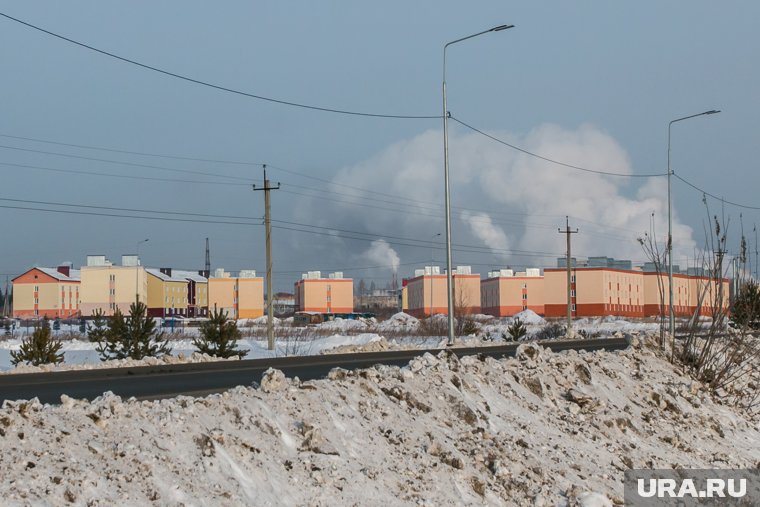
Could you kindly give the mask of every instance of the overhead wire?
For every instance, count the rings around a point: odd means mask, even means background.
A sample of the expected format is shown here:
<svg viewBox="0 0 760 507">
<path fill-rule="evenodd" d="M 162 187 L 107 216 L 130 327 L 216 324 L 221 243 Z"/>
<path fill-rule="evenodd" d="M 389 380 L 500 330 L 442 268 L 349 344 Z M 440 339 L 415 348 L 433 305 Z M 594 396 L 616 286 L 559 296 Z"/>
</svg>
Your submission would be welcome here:
<svg viewBox="0 0 760 507">
<path fill-rule="evenodd" d="M 0 149 L 4 149 L 55 156 L 113 164 L 152 169 L 171 172 L 185 173 L 208 176 L 216 178 L 224 178 L 241 181 L 250 181 L 250 178 L 245 178 L 215 173 L 185 169 L 170 168 L 163 166 L 159 166 L 107 159 L 97 158 L 57 152 L 52 152 L 4 145 L 0 145 Z"/>
<path fill-rule="evenodd" d="M 263 225 L 259 223 L 238 221 L 242 220 L 261 220 L 261 217 L 252 217 L 233 215 L 221 215 L 174 211 L 73 204 L 68 203 L 8 198 L 0 197 L 0 201 L 27 204 L 31 204 L 112 211 L 120 211 L 134 213 L 141 213 L 141 215 L 126 215 L 122 214 L 72 210 L 58 210 L 44 208 L 0 205 L 0 208 L 46 212 L 120 218 L 125 218 L 232 225 Z M 400 236 L 373 233 L 281 220 L 272 220 L 272 222 L 285 224 L 287 226 L 272 226 L 277 228 L 315 234 L 314 228 L 325 232 L 321 235 L 369 241 L 381 239 L 385 240 L 392 244 L 390 240 L 404 241 L 408 243 L 394 243 L 403 246 L 426 248 L 443 248 L 443 244 L 427 240 Z M 487 247 L 459 244 L 452 244 L 459 251 L 467 251 L 473 253 L 509 253 L 514 255 L 535 254 L 558 255 L 550 252 L 540 252 L 511 249 L 495 249 Z M 175 215 L 195 217 L 192 219 L 148 216 L 144 214 L 159 215 Z M 205 220 L 208 218 L 223 218 L 228 220 Z M 309 229 L 296 229 L 297 227 Z"/>
<path fill-rule="evenodd" d="M 682 177 L 674 172 L 673 171 L 673 176 L 685 184 L 694 189 L 720 202 L 744 209 L 756 210 L 760 210 L 760 206 L 755 206 L 747 205 L 739 203 L 720 197 L 701 188 Z"/>
<path fill-rule="evenodd" d="M 568 168 L 585 172 L 603 175 L 619 177 L 642 178 L 668 176 L 664 173 L 641 174 L 619 173 L 611 172 L 593 169 L 567 163 L 546 157 L 505 141 L 487 133 L 451 115 L 450 119 L 475 132 L 496 142 L 515 150 L 530 156 L 550 163 Z"/>
<path fill-rule="evenodd" d="M 138 67 L 188 82 L 214 89 L 267 102 L 305 109 L 346 115 L 366 117 L 396 119 L 441 119 L 442 115 L 422 115 L 388 114 L 373 113 L 324 107 L 284 100 L 247 92 L 216 84 L 169 71 L 109 52 L 51 31 L 1 12 L 0 16 L 27 27 L 58 39 Z"/>
<path fill-rule="evenodd" d="M 297 176 L 322 182 L 332 186 L 337 186 L 365 192 L 360 197 L 331 189 L 318 189 L 289 182 L 285 182 L 288 186 L 321 193 L 326 192 L 351 198 L 385 203 L 394 205 L 431 211 L 442 211 L 442 206 L 435 202 L 416 199 L 410 199 L 364 187 L 355 186 L 322 178 L 276 165 L 267 164 L 268 168 Z M 263 166 L 263 163 L 180 156 L 171 154 L 160 154 L 55 141 L 31 137 L 18 136 L 0 133 L 0 137 L 63 146 L 133 155 L 191 161 L 250 166 Z M 452 209 L 505 216 L 540 216 L 548 218 L 563 218 L 558 215 L 543 215 L 515 212 L 503 212 L 492 210 L 485 210 L 453 205 Z M 571 216 L 572 218 L 605 228 L 616 229 L 628 232 L 636 232 L 629 229 L 613 226 Z M 291 194 L 315 198 L 322 198 L 318 195 L 298 193 L 290 191 Z M 176 169 L 180 172 L 192 172 L 212 176 L 222 176 L 215 173 L 204 173 L 196 171 L 185 171 Z M 601 237 L 607 237 L 623 241 L 628 239 L 601 233 Z M 53 155 L 58 153 L 39 150 L 22 150 Z M 223 176 L 249 182 L 260 181 L 230 176 Z M 394 211 L 399 209 L 373 206 L 367 206 L 372 208 Z M 387 197 L 395 200 L 390 201 L 373 197 L 373 194 Z M 98 159 L 90 160 L 103 161 L 119 164 L 121 161 Z M 176 170 L 158 166 L 142 165 L 145 167 L 172 170 Z M 538 227 L 553 228 L 553 225 L 541 224 Z M 523 225 L 523 222 L 511 222 L 512 225 Z M 494 223 L 505 224 L 511 224 L 502 220 Z M 367 205 L 362 202 L 353 203 L 360 206 Z M 352 203 L 351 201 L 339 200 L 338 202 Z M 178 180 L 158 180 L 162 181 L 180 181 Z M 426 203 L 433 206 L 421 206 Z M 428 214 L 422 214 L 426 216 L 436 216 Z M 77 158 L 90 159 L 86 157 Z"/>
</svg>

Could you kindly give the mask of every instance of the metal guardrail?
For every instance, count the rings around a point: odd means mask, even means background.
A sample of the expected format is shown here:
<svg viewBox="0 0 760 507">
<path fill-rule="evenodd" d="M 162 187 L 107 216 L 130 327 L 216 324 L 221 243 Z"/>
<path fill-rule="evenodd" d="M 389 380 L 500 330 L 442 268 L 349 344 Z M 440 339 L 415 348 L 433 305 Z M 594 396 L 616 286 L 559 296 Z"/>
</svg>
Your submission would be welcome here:
<svg viewBox="0 0 760 507">
<path fill-rule="evenodd" d="M 421 349 L 367 353 L 335 354 L 227 361 L 116 368 L 105 368 L 38 373 L 10 374 L 0 375 L 0 401 L 37 398 L 43 403 L 58 404 L 63 394 L 79 399 L 93 399 L 108 391 L 123 397 L 135 397 L 141 399 L 153 399 L 187 395 L 209 394 L 242 385 L 251 385 L 260 381 L 263 374 L 269 368 L 281 369 L 288 377 L 298 376 L 302 381 L 323 378 L 332 368 L 355 369 L 368 368 L 378 364 L 403 367 L 411 360 L 428 352 L 435 354 L 446 351 L 457 356 L 478 355 L 498 358 L 514 356 L 518 346 L 524 342 L 505 345 L 438 349 Z M 629 346 L 626 338 L 606 338 L 593 340 L 562 340 L 535 342 L 556 352 L 567 350 L 621 350 Z"/>
</svg>

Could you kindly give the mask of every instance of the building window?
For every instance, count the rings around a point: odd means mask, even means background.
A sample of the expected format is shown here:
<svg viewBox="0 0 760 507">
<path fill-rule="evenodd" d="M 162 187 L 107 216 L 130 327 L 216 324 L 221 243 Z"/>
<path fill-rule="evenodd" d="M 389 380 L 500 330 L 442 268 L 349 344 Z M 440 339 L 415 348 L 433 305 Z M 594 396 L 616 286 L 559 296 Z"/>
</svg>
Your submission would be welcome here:
<svg viewBox="0 0 760 507">
<path fill-rule="evenodd" d="M 576 291 L 575 289 L 571 289 L 570 293 L 571 297 L 576 297 Z"/>
<path fill-rule="evenodd" d="M 571 283 L 575 283 L 576 281 L 576 277 L 575 275 L 571 275 Z"/>
<path fill-rule="evenodd" d="M 522 298 L 523 300 L 527 300 L 528 296 L 527 294 L 522 294 Z"/>
<path fill-rule="evenodd" d="M 575 304 L 571 304 L 571 311 L 574 312 L 576 311 L 576 306 Z"/>
</svg>

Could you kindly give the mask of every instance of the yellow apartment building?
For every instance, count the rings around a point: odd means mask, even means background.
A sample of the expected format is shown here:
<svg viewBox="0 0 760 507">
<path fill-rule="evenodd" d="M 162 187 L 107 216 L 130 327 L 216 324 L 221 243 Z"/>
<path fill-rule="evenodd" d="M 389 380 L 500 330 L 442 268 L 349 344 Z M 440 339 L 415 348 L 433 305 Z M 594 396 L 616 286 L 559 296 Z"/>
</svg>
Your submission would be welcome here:
<svg viewBox="0 0 760 507">
<path fill-rule="evenodd" d="M 499 317 L 511 316 L 528 309 L 540 315 L 544 315 L 545 293 L 544 277 L 540 275 L 540 269 L 530 268 L 523 272 L 515 272 L 510 269 L 505 269 L 489 272 L 487 279 L 481 281 L 481 309 L 482 313 Z"/>
<path fill-rule="evenodd" d="M 230 319 L 251 319 L 260 317 L 264 314 L 263 277 L 257 277 L 254 270 L 242 270 L 237 278 L 222 269 L 217 269 L 207 282 L 208 292 L 208 313 L 212 312 L 215 308 L 220 311 L 225 311 Z"/>
<path fill-rule="evenodd" d="M 80 306 L 82 316 L 91 316 L 99 309 L 106 315 L 112 315 L 117 308 L 124 314 L 128 314 L 130 305 L 135 302 L 136 298 L 143 302 L 147 302 L 148 288 L 147 274 L 135 256 L 122 256 L 122 266 L 114 266 L 104 255 L 87 256 L 87 265 L 81 267 Z"/>
<path fill-rule="evenodd" d="M 208 309 L 208 278 L 201 272 L 178 270 L 172 270 L 172 276 L 184 278 L 188 283 L 188 289 L 187 316 L 192 318 L 199 317 L 207 317 Z"/>
<path fill-rule="evenodd" d="M 297 312 L 336 313 L 353 313 L 353 280 L 349 278 L 343 278 L 343 272 L 330 273 L 327 278 L 321 278 L 321 271 L 312 271 L 302 275 L 302 279 L 294 283 L 295 308 Z"/>
<path fill-rule="evenodd" d="M 47 268 L 35 267 L 13 279 L 13 318 L 69 318 L 78 316 L 80 312 L 80 271 L 71 269 L 67 264 L 56 268 Z"/>
<path fill-rule="evenodd" d="M 447 282 L 447 275 L 441 274 L 439 266 L 426 266 L 425 268 L 415 270 L 415 276 L 406 282 L 407 313 L 418 318 L 438 314 L 448 314 Z M 452 275 L 455 308 L 466 314 L 480 313 L 481 293 L 481 282 L 479 274 L 472 274 L 470 266 L 458 266 Z"/>
<path fill-rule="evenodd" d="M 156 269 L 146 268 L 148 292 L 147 299 L 148 315 L 152 317 L 169 317 L 176 316 L 187 317 L 188 301 L 188 287 L 189 283 L 186 278 L 174 275 L 171 268 L 164 268 Z"/>
</svg>

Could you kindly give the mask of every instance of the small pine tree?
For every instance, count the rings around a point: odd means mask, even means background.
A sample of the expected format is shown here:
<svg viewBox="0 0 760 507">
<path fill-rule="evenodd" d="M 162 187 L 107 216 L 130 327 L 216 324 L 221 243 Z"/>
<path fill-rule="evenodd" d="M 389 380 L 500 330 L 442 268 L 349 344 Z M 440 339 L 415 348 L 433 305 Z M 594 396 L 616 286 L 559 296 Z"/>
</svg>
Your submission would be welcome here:
<svg viewBox="0 0 760 507">
<path fill-rule="evenodd" d="M 104 341 L 106 333 L 108 331 L 106 318 L 102 309 L 98 308 L 93 315 L 93 321 L 91 325 L 87 326 L 86 331 L 88 340 L 91 342 L 100 342 Z M 79 329 L 83 332 L 86 330 L 81 328 L 84 324 L 84 319 L 83 319 Z"/>
<path fill-rule="evenodd" d="M 97 350 L 103 360 L 131 358 L 137 360 L 147 357 L 160 357 L 171 353 L 171 348 L 164 336 L 164 332 L 156 333 L 156 325 L 154 320 L 147 316 L 147 308 L 145 304 L 139 301 L 131 304 L 129 318 L 125 319 L 122 313 L 117 309 L 109 319 L 108 324 L 109 328 L 105 334 L 103 341 L 98 344 Z"/>
<path fill-rule="evenodd" d="M 242 336 L 234 321 L 228 320 L 227 313 L 223 311 L 219 311 L 215 308 L 210 315 L 208 320 L 202 323 L 200 327 L 201 336 L 193 340 L 193 344 L 199 352 L 213 356 L 228 358 L 233 356 L 244 357 L 248 352 L 237 349 L 237 340 Z"/>
<path fill-rule="evenodd" d="M 53 322 L 53 324 L 52 326 L 54 331 L 59 331 L 61 326 L 60 319 L 56 317 Z"/>
<path fill-rule="evenodd" d="M 508 326 L 507 331 L 513 341 L 518 341 L 527 334 L 527 329 L 524 323 L 518 318 L 517 318 Z"/>
<path fill-rule="evenodd" d="M 23 340 L 19 352 L 11 351 L 11 362 L 14 366 L 20 363 L 27 363 L 35 366 L 52 363 L 56 364 L 64 361 L 64 354 L 59 352 L 63 344 L 52 337 L 51 330 L 45 317 L 41 326 L 37 326 L 31 336 Z"/>
</svg>

